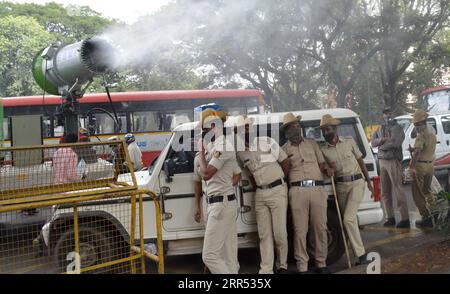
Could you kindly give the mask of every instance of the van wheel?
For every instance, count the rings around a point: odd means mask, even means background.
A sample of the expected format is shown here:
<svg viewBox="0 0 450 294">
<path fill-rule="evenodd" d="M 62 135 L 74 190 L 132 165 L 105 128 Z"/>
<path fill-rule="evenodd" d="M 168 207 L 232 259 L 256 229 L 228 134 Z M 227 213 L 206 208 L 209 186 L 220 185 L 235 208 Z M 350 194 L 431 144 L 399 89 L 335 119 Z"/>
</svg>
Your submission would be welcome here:
<svg viewBox="0 0 450 294">
<path fill-rule="evenodd" d="M 111 261 L 114 255 L 114 245 L 108 237 L 100 230 L 91 227 L 79 226 L 79 243 L 80 265 L 81 269 Z M 75 252 L 75 243 L 74 230 L 72 227 L 70 230 L 62 234 L 56 243 L 54 251 L 54 258 L 59 272 L 66 272 L 71 270 L 75 270 L 75 261 L 74 257 L 71 253 Z M 89 273 L 106 273 L 111 270 L 108 268 L 101 268 L 87 272 Z"/>
<path fill-rule="evenodd" d="M 327 210 L 327 230 L 328 252 L 327 259 L 326 261 L 327 265 L 331 265 L 338 261 L 341 258 L 345 251 L 344 243 L 337 212 L 331 209 Z M 310 234 L 308 234 L 308 247 L 307 249 L 311 266 L 314 266 L 314 260 L 315 262 L 314 253 L 314 242 L 312 238 L 310 238 Z"/>
</svg>

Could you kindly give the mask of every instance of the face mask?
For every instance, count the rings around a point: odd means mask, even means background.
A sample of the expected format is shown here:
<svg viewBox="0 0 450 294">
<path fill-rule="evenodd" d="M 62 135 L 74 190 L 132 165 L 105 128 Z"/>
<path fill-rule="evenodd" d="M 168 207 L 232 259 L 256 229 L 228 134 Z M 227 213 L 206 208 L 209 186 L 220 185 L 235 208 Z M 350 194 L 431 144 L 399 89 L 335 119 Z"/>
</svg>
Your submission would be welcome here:
<svg viewBox="0 0 450 294">
<path fill-rule="evenodd" d="M 335 133 L 334 132 L 331 132 L 327 133 L 325 136 L 324 134 L 324 139 L 329 143 L 331 144 L 335 136 Z"/>
<path fill-rule="evenodd" d="M 287 133 L 288 140 L 294 143 L 297 143 L 301 141 L 301 134 L 298 132 L 292 132 L 288 134 Z"/>
</svg>

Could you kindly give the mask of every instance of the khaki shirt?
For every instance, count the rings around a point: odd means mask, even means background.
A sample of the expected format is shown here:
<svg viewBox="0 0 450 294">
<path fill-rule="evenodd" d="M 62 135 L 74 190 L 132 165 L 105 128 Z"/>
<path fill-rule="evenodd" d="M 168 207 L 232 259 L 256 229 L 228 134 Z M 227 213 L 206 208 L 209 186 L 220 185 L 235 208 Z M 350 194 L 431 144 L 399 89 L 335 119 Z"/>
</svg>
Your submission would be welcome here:
<svg viewBox="0 0 450 294">
<path fill-rule="evenodd" d="M 200 169 L 199 154 L 198 152 L 197 152 L 194 159 L 194 173 L 193 175 L 194 181 L 198 182 L 202 182 L 203 180 L 203 176 Z M 236 164 L 235 169 L 233 173 L 233 175 L 237 175 L 241 173 L 241 169 L 240 169 L 239 165 Z M 206 150 L 205 155 L 205 157 L 208 158 L 208 153 Z"/>
<path fill-rule="evenodd" d="M 219 195 L 226 196 L 234 193 L 234 188 L 232 184 L 232 180 L 233 176 L 241 173 L 241 170 L 237 162 L 235 151 L 228 151 L 234 149 L 224 140 L 224 136 L 221 136 L 206 146 L 205 155 L 207 164 L 215 167 L 218 171 L 207 181 L 203 181 L 202 188 L 206 195 L 210 196 Z M 202 175 L 200 170 L 199 155 L 197 154 L 194 160 L 194 181 L 201 181 Z"/>
<path fill-rule="evenodd" d="M 348 176 L 352 175 L 361 174 L 360 166 L 359 165 L 357 159 L 361 158 L 362 154 L 358 148 L 355 141 L 352 137 L 339 137 L 338 141 L 336 146 L 332 145 L 327 142 L 322 143 L 320 147 L 323 154 L 328 165 L 332 167 L 334 171 L 336 177 Z"/>
<path fill-rule="evenodd" d="M 319 167 L 319 163 L 324 163 L 325 161 L 323 156 L 316 141 L 312 139 L 308 139 L 304 138 L 298 146 L 294 145 L 289 141 L 283 145 L 282 149 L 286 152 L 290 160 L 289 182 L 293 182 L 305 180 L 323 180 L 323 176 L 321 172 Z"/>
<path fill-rule="evenodd" d="M 436 137 L 435 132 L 434 134 L 434 129 L 429 129 L 433 127 L 427 127 L 422 133 L 418 133 L 415 141 L 414 148 L 421 150 L 420 154 L 419 161 L 432 161 L 435 159 Z"/>
<path fill-rule="evenodd" d="M 260 186 L 269 184 L 284 177 L 284 173 L 279 163 L 285 160 L 287 157 L 286 153 L 282 150 L 276 141 L 269 137 L 258 137 L 254 139 L 253 143 L 249 145 L 249 150 L 243 151 L 238 151 L 237 154 L 238 158 L 242 163 L 250 172 L 253 176 L 257 185 Z"/>
</svg>

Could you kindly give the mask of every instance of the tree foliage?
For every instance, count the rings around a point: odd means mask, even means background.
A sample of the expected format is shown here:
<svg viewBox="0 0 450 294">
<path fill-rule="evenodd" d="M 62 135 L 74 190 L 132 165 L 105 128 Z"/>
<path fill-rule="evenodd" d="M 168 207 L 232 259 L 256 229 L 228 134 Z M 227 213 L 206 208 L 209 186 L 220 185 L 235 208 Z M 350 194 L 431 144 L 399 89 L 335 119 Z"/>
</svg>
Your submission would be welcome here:
<svg viewBox="0 0 450 294">
<path fill-rule="evenodd" d="M 43 44 L 46 44 L 53 41 L 54 37 L 46 31 L 32 18 L 21 16 L 7 16 L 0 19 L 0 96 L 7 96 L 30 95 L 41 92 L 34 80 L 31 73 L 31 64 L 37 49 L 41 48 Z"/>
<path fill-rule="evenodd" d="M 103 17 L 97 12 L 86 6 L 69 5 L 67 8 L 59 4 L 52 2 L 42 5 L 35 4 L 31 3 L 17 4 L 9 2 L 0 2 L 0 17 L 7 16 L 21 16 L 34 18 L 45 30 L 53 35 L 57 39 L 69 43 L 87 38 L 99 33 L 106 27 L 117 22 Z"/>
<path fill-rule="evenodd" d="M 88 7 L 72 5 L 65 7 L 52 2 L 44 5 L 0 2 L 1 31 L 0 36 L 0 96 L 39 94 L 29 72 L 33 56 L 40 49 L 47 46 L 56 39 L 68 43 L 91 37 L 114 25 L 122 28 L 124 40 L 132 42 L 132 60 L 118 75 L 116 91 L 143 90 L 194 89 L 225 87 L 242 87 L 264 90 L 267 104 L 275 111 L 331 107 L 335 98 L 337 106 L 354 108 L 367 122 L 376 122 L 384 105 L 395 106 L 398 114 L 408 110 L 407 99 L 412 95 L 417 96 L 424 88 L 440 84 L 450 69 L 450 37 L 449 28 L 450 4 L 448 0 L 291 0 L 176 0 L 163 7 L 156 13 L 143 17 L 136 23 L 128 25 L 104 17 Z M 102 79 L 96 79 L 89 91 L 103 91 Z"/>
</svg>

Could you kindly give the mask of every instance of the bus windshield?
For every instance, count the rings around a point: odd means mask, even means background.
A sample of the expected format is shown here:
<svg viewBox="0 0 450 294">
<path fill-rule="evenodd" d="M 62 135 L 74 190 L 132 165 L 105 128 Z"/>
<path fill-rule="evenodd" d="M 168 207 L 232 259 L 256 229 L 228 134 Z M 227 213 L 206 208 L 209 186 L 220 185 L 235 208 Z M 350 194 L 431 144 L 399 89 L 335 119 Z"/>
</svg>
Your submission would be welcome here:
<svg viewBox="0 0 450 294">
<path fill-rule="evenodd" d="M 439 90 L 427 93 L 423 96 L 423 98 L 427 106 L 427 111 L 429 112 L 433 112 L 446 111 L 450 110 L 450 89 L 441 89 L 443 90 Z"/>
</svg>

